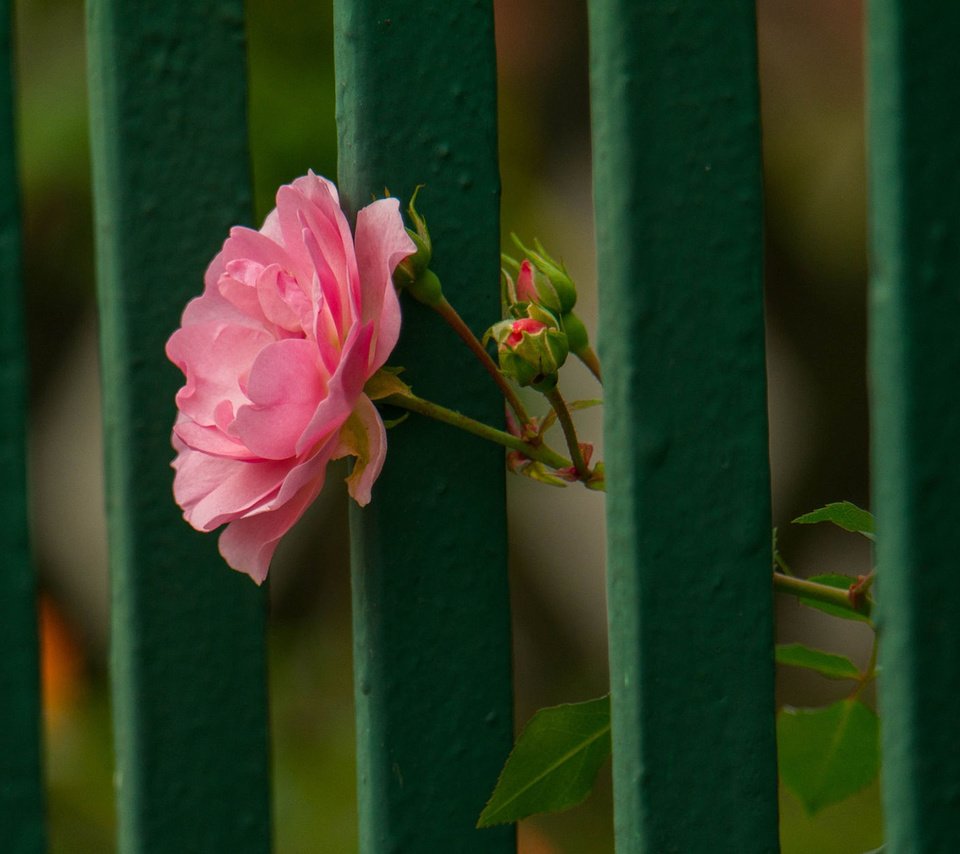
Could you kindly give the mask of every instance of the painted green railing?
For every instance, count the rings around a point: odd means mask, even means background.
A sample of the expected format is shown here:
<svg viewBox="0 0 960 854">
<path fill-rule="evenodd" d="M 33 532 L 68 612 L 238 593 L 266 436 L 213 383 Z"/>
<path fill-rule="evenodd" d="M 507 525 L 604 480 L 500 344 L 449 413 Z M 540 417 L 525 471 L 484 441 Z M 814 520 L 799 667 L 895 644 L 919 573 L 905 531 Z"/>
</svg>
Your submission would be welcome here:
<svg viewBox="0 0 960 854">
<path fill-rule="evenodd" d="M 872 277 L 870 298 L 874 500 L 877 521 L 882 674 L 879 702 L 883 722 L 884 792 L 889 847 L 892 852 L 951 851 L 960 846 L 960 744 L 950 734 L 953 718 L 948 708 L 960 685 L 960 587 L 952 519 L 960 508 L 960 468 L 952 462 L 960 436 L 960 397 L 951 390 L 960 371 L 960 170 L 957 140 L 960 127 L 960 57 L 952 44 L 960 32 L 960 6 L 945 0 L 924 4 L 878 0 L 869 4 L 869 58 L 870 184 L 872 195 Z"/>
<path fill-rule="evenodd" d="M 27 376 L 21 305 L 19 198 L 15 164 L 10 6 L 0 2 L 0 402 L 0 570 L 0 699 L 0 838 L 16 852 L 40 852 L 45 844 L 44 813 L 39 756 L 40 717 L 36 607 L 27 533 L 26 459 L 26 432 Z"/>
<path fill-rule="evenodd" d="M 753 3 L 595 1 L 590 4 L 595 195 L 602 305 L 600 343 L 606 377 L 610 630 L 618 851 L 777 851 L 769 517 L 763 345 L 760 149 Z M 90 0 L 89 52 L 112 584 L 112 669 L 121 851 L 268 851 L 270 828 L 263 594 L 219 563 L 213 541 L 188 530 L 170 498 L 169 433 L 177 372 L 163 357 L 163 344 L 229 224 L 250 219 L 242 0 Z M 880 538 L 887 823 L 891 852 L 952 852 L 960 838 L 960 754 L 949 703 L 960 684 L 960 589 L 951 542 L 960 496 L 960 469 L 949 464 L 960 434 L 960 335 L 960 175 L 956 156 L 960 13 L 955 4 L 876 0 L 869 19 L 874 283 L 871 296 L 876 501 Z M 513 736 L 503 472 L 496 449 L 426 426 L 396 435 L 372 505 L 353 517 L 355 659 L 361 847 L 364 852 L 506 852 L 515 848 L 512 829 L 475 831 L 474 822 Z M 429 180 L 438 270 L 475 325 L 496 311 L 497 295 L 479 287 L 497 276 L 499 248 L 494 52 L 491 3 L 337 1 L 336 12 L 340 186 L 354 206 L 387 186 L 402 197 Z M 0 840 L 13 853 L 43 851 L 36 626 L 25 511 L 25 361 L 21 320 L 9 6 L 0 5 L 0 463 Z M 500 405 L 483 380 L 449 359 L 415 306 L 407 309 L 400 361 L 417 366 L 420 387 L 495 418 Z"/>
<path fill-rule="evenodd" d="M 762 203 L 753 3 L 660 5 L 625 1 L 591 5 L 592 93 L 596 221 L 601 289 L 600 350 L 605 372 L 605 430 L 608 477 L 608 589 L 616 825 L 620 840 L 643 840 L 647 850 L 692 852 L 710 850 L 765 851 L 777 848 L 777 799 L 773 717 L 772 600 L 769 575 L 770 523 L 762 301 Z"/>
</svg>

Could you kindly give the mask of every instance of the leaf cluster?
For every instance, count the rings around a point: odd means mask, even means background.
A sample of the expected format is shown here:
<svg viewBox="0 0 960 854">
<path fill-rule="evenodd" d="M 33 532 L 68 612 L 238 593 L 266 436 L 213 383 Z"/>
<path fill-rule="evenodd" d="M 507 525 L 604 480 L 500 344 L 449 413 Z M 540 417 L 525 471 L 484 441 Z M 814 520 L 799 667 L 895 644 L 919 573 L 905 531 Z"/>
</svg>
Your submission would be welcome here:
<svg viewBox="0 0 960 854">
<path fill-rule="evenodd" d="M 880 771 L 879 721 L 875 712 L 860 698 L 864 688 L 876 678 L 876 639 L 868 666 L 861 670 L 848 657 L 797 643 L 778 644 L 774 650 L 777 664 L 810 670 L 832 680 L 851 682 L 851 695 L 830 705 L 814 708 L 782 707 L 777 717 L 777 741 L 779 772 L 782 783 L 797 796 L 809 814 L 848 798 L 875 780 Z M 593 700 L 543 709 L 536 713 L 518 738 L 490 798 L 479 819 L 478 828 L 514 822 L 534 814 L 559 811 L 579 804 L 590 793 L 598 772 L 611 752 L 610 700 L 607 696 Z M 827 505 L 793 520 L 797 524 L 829 523 L 873 541 L 875 536 L 873 515 L 847 501 Z M 847 592 L 868 597 L 873 576 L 857 577 L 840 574 L 817 574 L 806 581 Z M 869 617 L 860 611 L 798 593 L 800 603 L 840 618 L 870 623 Z M 793 575 L 777 548 L 774 530 L 774 565 L 780 572 Z"/>
</svg>

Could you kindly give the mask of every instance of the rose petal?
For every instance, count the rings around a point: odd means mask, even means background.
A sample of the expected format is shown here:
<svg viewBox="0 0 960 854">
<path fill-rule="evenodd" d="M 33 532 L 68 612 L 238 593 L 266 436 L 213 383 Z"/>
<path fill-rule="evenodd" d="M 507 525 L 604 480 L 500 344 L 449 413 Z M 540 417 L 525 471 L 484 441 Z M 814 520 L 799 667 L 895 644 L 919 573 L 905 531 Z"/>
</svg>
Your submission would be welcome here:
<svg viewBox="0 0 960 854">
<path fill-rule="evenodd" d="M 529 302 L 538 302 L 538 295 L 535 288 L 534 281 L 534 269 L 532 263 L 526 258 L 521 261 L 516 282 L 516 295 L 518 300 Z"/>
<path fill-rule="evenodd" d="M 275 264 L 283 268 L 288 267 L 290 262 L 289 256 L 282 244 L 263 233 L 249 228 L 237 226 L 230 229 L 230 235 L 224 244 L 221 254 L 225 259 L 225 263 L 235 259 L 245 259 L 254 261 L 264 267 Z"/>
<path fill-rule="evenodd" d="M 416 247 L 406 231 L 399 210 L 399 201 L 393 197 L 372 202 L 358 213 L 356 227 L 356 252 L 361 285 L 361 322 L 373 322 L 377 324 L 376 348 L 370 367 L 371 373 L 381 367 L 396 344 L 400 328 L 400 307 L 392 280 L 393 271 L 402 260 L 415 252 Z"/>
<path fill-rule="evenodd" d="M 190 302 L 185 310 L 182 320 L 183 325 L 217 320 L 232 323 L 251 324 L 250 320 L 219 292 L 219 282 L 230 262 L 240 258 L 254 260 L 265 266 L 273 263 L 289 267 L 289 258 L 282 246 L 257 232 L 245 227 L 234 227 L 219 253 L 213 259 L 204 274 L 205 287 L 203 296 Z"/>
<path fill-rule="evenodd" d="M 326 188 L 320 185 L 308 196 L 293 186 L 280 187 L 277 194 L 277 214 L 283 237 L 283 243 L 294 265 L 294 271 L 302 283 L 310 283 L 314 272 L 314 262 L 304 242 L 304 229 L 308 230 L 316 241 L 324 260 L 325 266 L 329 268 L 346 299 L 351 274 L 357 277 L 353 243 L 345 216 Z"/>
<path fill-rule="evenodd" d="M 235 259 L 227 264 L 226 271 L 220 278 L 218 282 L 218 289 L 222 296 L 230 302 L 246 315 L 262 323 L 265 318 L 257 297 L 256 284 L 257 279 L 263 268 L 259 263 L 245 259 Z"/>
<path fill-rule="evenodd" d="M 227 434 L 219 426 L 206 426 L 198 424 L 191 419 L 186 419 L 174 425 L 174 433 L 187 447 L 210 455 L 241 460 L 250 460 L 254 458 L 250 451 L 246 446 Z"/>
<path fill-rule="evenodd" d="M 296 445 L 296 453 L 301 454 L 310 447 L 338 430 L 349 415 L 368 377 L 367 368 L 370 344 L 373 333 L 373 324 L 360 327 L 355 326 L 351 331 L 341 355 L 341 362 L 327 384 L 327 395 L 320 403 Z"/>
<path fill-rule="evenodd" d="M 256 293 L 260 309 L 267 320 L 290 333 L 302 333 L 312 327 L 312 308 L 309 297 L 304 293 L 296 279 L 277 264 L 272 264 L 262 269 L 256 281 Z"/>
<path fill-rule="evenodd" d="M 345 313 L 344 293 L 336 274 L 330 266 L 324 253 L 313 231 L 304 225 L 301 233 L 301 237 L 315 269 L 315 280 L 318 286 L 318 309 L 322 298 L 322 303 L 332 320 L 338 341 L 345 337 L 344 331 L 348 320 Z M 318 329 L 317 334 L 318 341 L 321 337 Z"/>
<path fill-rule="evenodd" d="M 291 468 L 277 495 L 261 505 L 257 512 L 272 510 L 292 499 L 301 488 L 318 477 L 322 477 L 324 469 L 331 459 L 337 443 L 337 438 L 334 434 L 328 441 L 319 444 L 296 465 Z"/>
<path fill-rule="evenodd" d="M 354 239 L 347 220 L 340 206 L 337 190 L 333 183 L 311 172 L 293 182 L 293 187 L 311 203 L 307 206 L 302 206 L 299 211 L 300 216 L 305 217 L 308 225 L 314 232 L 338 280 L 344 289 L 344 298 L 349 294 L 354 308 L 354 318 L 359 317 L 359 276 L 354 249 Z M 342 257 L 343 264 L 338 263 Z"/>
<path fill-rule="evenodd" d="M 239 408 L 232 429 L 236 436 L 257 456 L 265 459 L 280 460 L 295 457 L 298 440 L 326 395 L 326 381 L 321 372 L 316 344 L 308 340 L 291 338 L 274 342 L 263 348 L 252 365 L 246 390 L 250 403 Z"/>
<path fill-rule="evenodd" d="M 174 445 L 178 451 L 177 457 L 173 460 L 172 465 L 176 473 L 173 487 L 175 500 L 184 509 L 186 521 L 191 521 L 188 515 L 194 506 L 230 476 L 242 463 L 232 459 L 218 457 L 194 450 L 177 442 L 178 437 L 174 433 Z"/>
<path fill-rule="evenodd" d="M 248 574 L 259 585 L 266 578 L 271 560 L 280 540 L 300 518 L 319 493 L 323 483 L 326 463 L 319 470 L 319 477 L 308 484 L 292 499 L 273 511 L 231 521 L 219 537 L 219 551 L 228 564 L 235 569 Z"/>
<path fill-rule="evenodd" d="M 185 373 L 186 383 L 177 393 L 176 400 L 179 410 L 203 426 L 215 425 L 215 408 L 224 401 L 230 401 L 235 411 L 248 402 L 242 388 L 254 359 L 274 339 L 265 330 L 236 325 L 226 325 L 215 321 L 184 326 L 172 334 L 166 345 L 166 355 Z"/>
<path fill-rule="evenodd" d="M 351 416 L 340 431 L 338 444 L 332 459 L 338 459 L 351 454 L 357 458 L 352 471 L 346 480 L 349 493 L 360 506 L 365 506 L 371 499 L 371 490 L 382 469 L 386 455 L 386 431 L 381 418 L 371 400 L 366 395 L 361 394 Z"/>
<path fill-rule="evenodd" d="M 277 493 L 290 467 L 286 461 L 240 461 L 223 459 L 188 450 L 182 453 L 184 461 L 177 469 L 174 484 L 175 494 L 185 510 L 184 516 L 191 525 L 202 531 L 210 531 L 231 520 L 250 513 Z M 179 500 L 179 496 L 197 490 L 193 482 L 204 483 L 210 490 L 192 503 Z"/>
<path fill-rule="evenodd" d="M 296 179 L 292 182 L 292 186 L 299 191 L 310 201 L 319 204 L 325 203 L 326 200 L 331 200 L 336 207 L 340 207 L 339 195 L 336 185 L 328 179 L 315 173 L 311 168 L 307 174 Z"/>
<path fill-rule="evenodd" d="M 181 318 L 181 327 L 211 323 L 242 326 L 258 329 L 262 328 L 262 324 L 244 313 L 228 300 L 219 291 L 218 286 L 215 282 L 212 288 L 207 288 L 201 296 L 193 299 L 186 306 Z"/>
</svg>

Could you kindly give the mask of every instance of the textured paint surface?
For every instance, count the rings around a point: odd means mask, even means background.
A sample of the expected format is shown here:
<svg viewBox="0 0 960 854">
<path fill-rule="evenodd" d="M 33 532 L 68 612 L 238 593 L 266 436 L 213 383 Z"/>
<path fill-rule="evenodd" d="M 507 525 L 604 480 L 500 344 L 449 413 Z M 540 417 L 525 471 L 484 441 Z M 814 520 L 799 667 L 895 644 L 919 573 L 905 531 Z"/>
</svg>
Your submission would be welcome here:
<svg viewBox="0 0 960 854">
<path fill-rule="evenodd" d="M 4 849 L 14 854 L 34 854 L 45 849 L 44 817 L 40 765 L 40 719 L 35 582 L 30 559 L 27 526 L 26 475 L 26 441 L 27 373 L 22 311 L 19 214 L 14 136 L 12 73 L 11 10 L 8 2 L 0 2 L 0 402 L 0 578 L 0 798 L 0 838 Z"/>
<path fill-rule="evenodd" d="M 388 459 L 369 506 L 353 515 L 355 652 L 361 851 L 367 854 L 495 853 L 513 850 L 513 827 L 478 830 L 473 828 L 512 744 L 509 629 L 502 450 L 415 416 L 389 433 Z M 417 204 L 430 226 L 435 246 L 434 266 L 450 299 L 478 333 L 499 317 L 498 180 L 496 153 L 494 56 L 491 3 L 337 1 L 335 11 L 340 186 L 354 210 L 386 187 L 405 201 L 418 183 L 426 184 Z M 502 423 L 503 405 L 495 386 L 438 317 L 405 297 L 402 341 L 390 363 L 407 366 L 406 379 L 419 394 L 494 423 Z"/>
<path fill-rule="evenodd" d="M 590 19 L 595 198 L 601 305 L 599 343 L 605 374 L 605 442 L 608 478 L 608 584 L 617 851 L 625 852 L 768 852 L 777 850 L 769 500 L 762 306 L 761 181 L 753 2 L 671 2 L 608 0 L 590 5 Z"/>
<path fill-rule="evenodd" d="M 871 216 L 870 356 L 873 424 L 874 508 L 877 519 L 878 612 L 882 674 L 879 685 L 884 761 L 883 777 L 888 849 L 898 854 L 960 851 L 960 743 L 956 731 L 956 699 L 960 692 L 960 579 L 957 563 L 957 509 L 960 505 L 960 471 L 955 458 L 960 439 L 960 335 L 960 50 L 960 6 L 951 0 L 920 4 L 897 0 L 876 0 L 869 4 L 869 132 Z"/>
<path fill-rule="evenodd" d="M 231 224 L 250 220 L 250 198 L 246 136 L 243 14 L 241 0 L 206 0 L 202 2 L 95 0 L 89 6 L 90 79 L 112 591 L 112 677 L 121 852 L 262 852 L 270 847 L 263 591 L 225 565 L 217 553 L 215 536 L 192 532 L 173 503 L 170 432 L 175 413 L 173 397 L 183 378 L 162 352 L 187 300 L 201 291 L 204 267 L 219 248 Z"/>
</svg>

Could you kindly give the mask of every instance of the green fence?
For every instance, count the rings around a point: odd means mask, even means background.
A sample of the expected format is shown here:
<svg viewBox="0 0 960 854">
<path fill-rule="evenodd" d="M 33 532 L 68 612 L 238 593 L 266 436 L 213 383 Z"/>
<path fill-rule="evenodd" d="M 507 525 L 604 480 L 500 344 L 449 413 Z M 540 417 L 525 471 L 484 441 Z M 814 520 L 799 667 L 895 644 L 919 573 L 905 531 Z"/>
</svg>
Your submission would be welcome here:
<svg viewBox="0 0 960 854">
<path fill-rule="evenodd" d="M 762 191 L 753 3 L 595 1 L 590 6 L 594 181 L 601 290 L 600 347 L 607 381 L 608 579 L 617 847 L 621 852 L 757 852 L 778 850 L 762 273 Z M 213 540 L 188 529 L 171 499 L 169 433 L 179 376 L 162 347 L 229 225 L 252 219 L 247 152 L 243 0 L 89 0 L 88 37 L 112 587 L 112 673 L 120 850 L 127 852 L 262 852 L 271 846 L 263 592 L 221 565 Z M 960 434 L 960 329 L 959 7 L 946 1 L 876 0 L 870 7 L 870 133 L 873 240 L 871 307 L 875 501 L 880 537 L 885 790 L 889 852 L 960 851 L 960 756 L 951 703 L 960 685 L 960 587 L 952 541 L 960 498 L 960 468 L 948 464 Z M 361 850 L 368 853 L 504 852 L 516 849 L 512 828 L 473 829 L 513 735 L 503 469 L 499 451 L 435 426 L 396 434 L 373 504 L 351 518 Z M 496 279 L 499 264 L 498 177 L 492 4 L 337 0 L 335 14 L 340 187 L 348 205 L 358 206 L 386 186 L 402 198 L 429 180 L 436 270 L 459 291 L 466 321 L 478 325 L 497 311 L 498 295 L 480 286 Z M 10 8 L 0 5 L 0 400 L 0 556 L 0 839 L 17 854 L 44 850 L 35 610 L 25 511 L 25 381 L 11 77 Z M 407 308 L 398 361 L 416 367 L 419 387 L 495 419 L 501 403 L 483 379 L 451 362 L 415 305 Z"/>
</svg>

